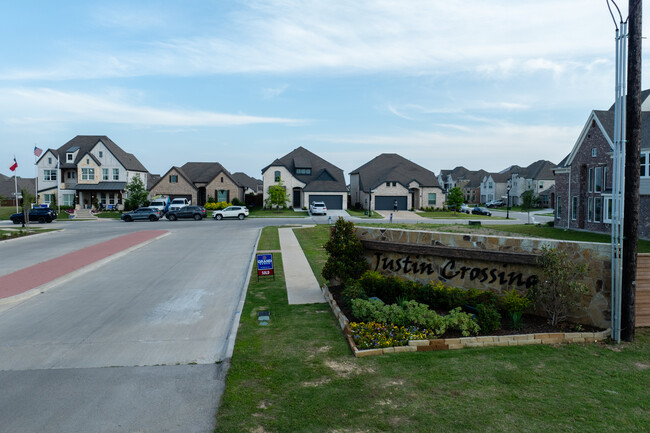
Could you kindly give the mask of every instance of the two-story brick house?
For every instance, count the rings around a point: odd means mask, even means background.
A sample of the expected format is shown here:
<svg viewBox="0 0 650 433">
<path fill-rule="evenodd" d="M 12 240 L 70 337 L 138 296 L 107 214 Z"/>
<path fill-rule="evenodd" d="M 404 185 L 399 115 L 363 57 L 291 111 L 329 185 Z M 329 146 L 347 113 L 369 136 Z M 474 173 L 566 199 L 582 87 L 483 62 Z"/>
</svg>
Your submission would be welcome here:
<svg viewBox="0 0 650 433">
<path fill-rule="evenodd" d="M 555 170 L 555 227 L 584 230 L 594 232 L 611 233 L 612 207 L 612 163 L 614 120 L 614 106 L 605 111 L 596 110 L 592 111 L 571 152 L 563 159 Z M 639 236 L 650 240 L 650 89 L 642 92 L 642 125 Z"/>
<path fill-rule="evenodd" d="M 57 149 L 47 149 L 37 161 L 38 173 L 38 202 L 48 204 L 56 202 L 62 206 L 74 206 L 78 208 L 91 208 L 95 202 L 101 207 L 107 208 L 112 207 L 121 208 L 125 197 L 125 186 L 134 177 L 139 177 L 146 187 L 150 175 L 146 169 L 134 155 L 126 152 L 106 136 L 85 136 L 79 135 Z"/>
</svg>

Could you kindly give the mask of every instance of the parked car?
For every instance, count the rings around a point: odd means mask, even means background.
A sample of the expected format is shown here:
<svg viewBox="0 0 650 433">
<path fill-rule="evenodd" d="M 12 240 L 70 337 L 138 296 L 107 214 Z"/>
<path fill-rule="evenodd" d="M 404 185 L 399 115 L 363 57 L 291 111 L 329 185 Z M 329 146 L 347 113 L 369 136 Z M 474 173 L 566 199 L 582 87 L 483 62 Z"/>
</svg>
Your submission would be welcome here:
<svg viewBox="0 0 650 433">
<path fill-rule="evenodd" d="M 46 223 L 50 223 L 58 217 L 56 211 L 50 208 L 32 208 L 29 213 L 29 221 L 32 222 Z M 22 224 L 24 221 L 24 213 L 15 213 L 10 216 L 11 221 L 15 224 Z"/>
<path fill-rule="evenodd" d="M 169 205 L 168 211 L 175 210 L 177 210 L 185 206 L 187 206 L 191 204 L 191 200 L 184 198 L 176 198 L 172 200 L 171 201 Z"/>
<path fill-rule="evenodd" d="M 243 206 L 230 206 L 222 210 L 215 210 L 212 214 L 212 218 L 217 220 L 221 220 L 224 218 L 237 218 L 242 220 L 249 215 L 249 211 L 247 207 Z"/>
<path fill-rule="evenodd" d="M 163 215 L 169 210 L 170 202 L 170 198 L 168 197 L 157 197 L 159 198 L 155 198 L 150 202 L 148 207 L 157 209 L 161 211 Z"/>
<path fill-rule="evenodd" d="M 310 213 L 313 215 L 317 214 L 321 214 L 326 215 L 327 213 L 327 208 L 324 202 L 312 202 L 310 206 Z"/>
<path fill-rule="evenodd" d="M 480 215 L 484 215 L 491 216 L 491 212 L 486 208 L 477 206 L 472 210 L 472 214 Z"/>
<path fill-rule="evenodd" d="M 187 219 L 201 220 L 207 216 L 207 212 L 205 208 L 201 206 L 185 206 L 177 210 L 171 210 L 167 212 L 166 217 L 169 221 L 174 221 L 178 219 L 189 218 Z"/>
<path fill-rule="evenodd" d="M 505 202 L 502 200 L 496 199 L 498 200 L 493 200 L 486 203 L 486 207 L 491 208 L 491 207 L 493 208 L 505 206 Z"/>
<path fill-rule="evenodd" d="M 472 208 L 466 204 L 462 204 L 460 208 L 460 212 L 463 212 L 467 214 L 470 214 L 472 210 Z"/>
<path fill-rule="evenodd" d="M 121 219 L 126 222 L 131 222 L 137 220 L 141 220 L 158 221 L 162 217 L 162 213 L 157 209 L 147 207 L 143 207 L 137 209 L 133 211 L 122 214 Z"/>
</svg>

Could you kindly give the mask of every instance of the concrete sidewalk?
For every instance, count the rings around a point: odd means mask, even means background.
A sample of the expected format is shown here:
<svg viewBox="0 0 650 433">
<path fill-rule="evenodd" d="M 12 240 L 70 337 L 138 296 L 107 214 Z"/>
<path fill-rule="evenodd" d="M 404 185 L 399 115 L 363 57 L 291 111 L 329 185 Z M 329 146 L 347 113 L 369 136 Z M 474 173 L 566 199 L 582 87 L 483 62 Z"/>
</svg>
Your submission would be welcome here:
<svg viewBox="0 0 650 433">
<path fill-rule="evenodd" d="M 280 243 L 289 304 L 298 304 L 321 303 L 325 302 L 322 292 L 309 264 L 295 235 L 292 228 L 281 228 L 278 230 Z"/>
</svg>

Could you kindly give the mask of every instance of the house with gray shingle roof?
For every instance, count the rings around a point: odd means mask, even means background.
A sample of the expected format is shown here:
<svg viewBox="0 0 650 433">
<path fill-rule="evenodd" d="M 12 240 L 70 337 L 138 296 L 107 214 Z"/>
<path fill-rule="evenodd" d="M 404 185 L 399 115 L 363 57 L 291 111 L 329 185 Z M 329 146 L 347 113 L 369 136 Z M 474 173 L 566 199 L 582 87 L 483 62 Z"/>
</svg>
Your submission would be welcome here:
<svg viewBox="0 0 650 433">
<path fill-rule="evenodd" d="M 263 181 L 259 179 L 254 178 L 242 172 L 236 172 L 232 173 L 232 177 L 244 188 L 244 195 L 253 194 L 257 195 L 263 192 Z"/>
<path fill-rule="evenodd" d="M 354 206 L 372 210 L 393 210 L 396 206 L 398 210 L 421 209 L 430 207 L 435 208 L 442 208 L 445 203 L 445 195 L 435 174 L 429 170 L 397 154 L 385 153 L 378 156 L 350 173 L 350 189 L 351 201 Z"/>
<path fill-rule="evenodd" d="M 592 110 L 578 138 L 570 152 L 554 170 L 555 178 L 555 227 L 574 229 L 605 233 L 611 233 L 612 209 L 612 154 L 614 147 L 614 105 L 608 110 Z M 641 95 L 642 103 L 640 169 L 640 191 L 639 237 L 650 240 L 650 90 L 644 90 Z"/>
<path fill-rule="evenodd" d="M 102 207 L 121 207 L 126 196 L 125 186 L 134 177 L 140 178 L 146 187 L 149 180 L 149 174 L 147 170 L 133 154 L 126 152 L 106 136 L 96 135 L 89 136 L 79 135 L 57 149 L 47 149 L 37 161 L 38 173 L 38 203 L 52 204 L 58 194 L 58 204 L 65 206 L 75 206 L 79 208 L 91 208 L 96 200 Z"/>
<path fill-rule="evenodd" d="M 281 181 L 292 199 L 286 204 L 295 208 L 308 208 L 313 201 L 324 201 L 328 209 L 347 209 L 347 187 L 342 170 L 329 162 L 302 147 L 299 147 L 262 169 L 263 183 L 263 199 L 267 200 L 269 187 Z"/>
<path fill-rule="evenodd" d="M 193 204 L 204 206 L 210 196 L 218 202 L 231 202 L 235 198 L 244 202 L 244 189 L 231 173 L 218 162 L 187 162 L 181 167 L 173 166 L 150 188 L 150 197 L 161 195 L 169 196 L 171 198 L 186 198 Z"/>
</svg>

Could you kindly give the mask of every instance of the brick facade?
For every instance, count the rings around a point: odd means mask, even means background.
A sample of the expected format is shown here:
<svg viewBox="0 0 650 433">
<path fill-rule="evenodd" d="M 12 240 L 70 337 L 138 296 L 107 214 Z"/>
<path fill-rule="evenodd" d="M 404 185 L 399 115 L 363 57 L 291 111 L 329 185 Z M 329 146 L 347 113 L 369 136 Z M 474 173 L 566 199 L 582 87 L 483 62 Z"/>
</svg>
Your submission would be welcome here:
<svg viewBox="0 0 650 433">
<path fill-rule="evenodd" d="M 176 169 L 172 167 L 166 174 L 162 176 L 159 182 L 154 185 L 154 186 L 150 191 L 150 197 L 158 195 L 167 195 L 171 197 L 181 197 L 190 196 L 192 204 L 197 204 L 197 188 L 191 183 Z"/>
</svg>

